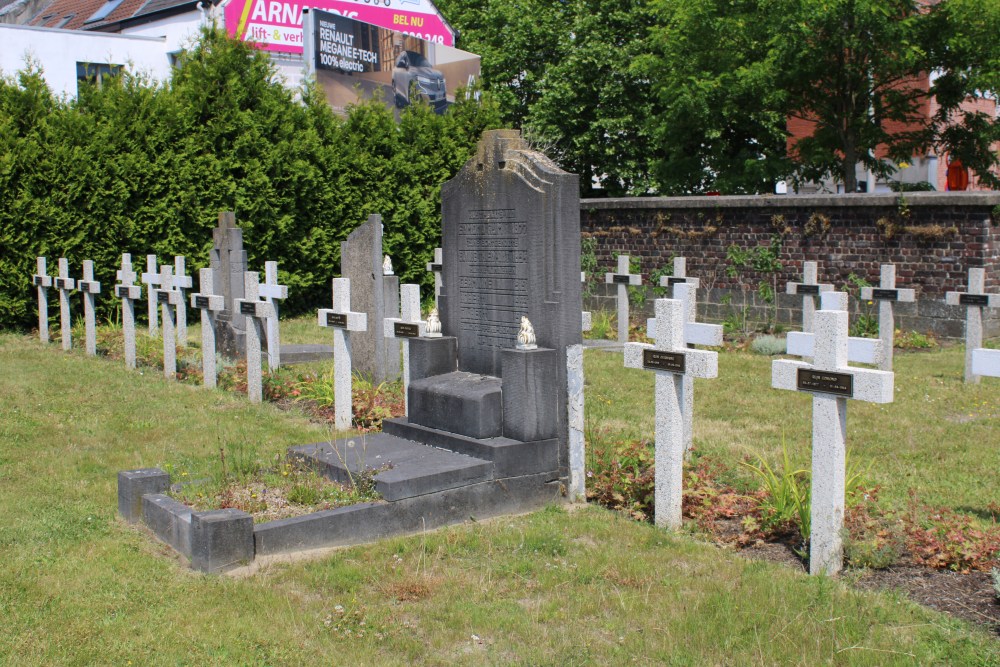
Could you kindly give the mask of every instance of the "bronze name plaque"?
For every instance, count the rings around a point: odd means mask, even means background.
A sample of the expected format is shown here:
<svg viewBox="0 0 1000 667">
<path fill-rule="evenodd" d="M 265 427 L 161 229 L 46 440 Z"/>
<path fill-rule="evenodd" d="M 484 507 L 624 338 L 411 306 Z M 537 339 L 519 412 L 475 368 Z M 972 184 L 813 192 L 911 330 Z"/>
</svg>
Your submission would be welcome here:
<svg viewBox="0 0 1000 667">
<path fill-rule="evenodd" d="M 800 368 L 797 372 L 797 390 L 830 394 L 849 398 L 853 397 L 853 375 L 849 374 Z"/>
<path fill-rule="evenodd" d="M 157 301 L 162 304 L 168 304 L 170 300 L 170 295 L 169 291 L 165 290 L 157 290 Z"/>
<path fill-rule="evenodd" d="M 820 290 L 819 285 L 800 285 L 802 284 L 796 286 L 796 294 L 801 295 L 820 295 Z"/>
<path fill-rule="evenodd" d="M 612 276 L 613 283 L 628 284 L 630 283 L 630 275 L 616 274 Z"/>
<path fill-rule="evenodd" d="M 898 290 L 894 289 L 880 289 L 876 288 L 872 290 L 872 296 L 873 300 L 886 301 L 898 301 Z"/>
<path fill-rule="evenodd" d="M 43 286 L 43 277 L 37 275 L 33 277 L 34 279 L 34 285 L 39 286 Z"/>
<path fill-rule="evenodd" d="M 210 304 L 210 300 L 208 296 L 196 295 L 195 298 L 195 307 L 201 309 L 205 309 L 209 308 Z"/>
<path fill-rule="evenodd" d="M 343 313 L 326 313 L 326 327 L 347 328 L 347 315 Z"/>
<path fill-rule="evenodd" d="M 54 281 L 54 286 L 60 289 L 71 289 L 69 279 L 55 278 Z"/>
<path fill-rule="evenodd" d="M 667 352 L 667 351 L 652 349 L 645 349 L 643 352 L 643 368 L 651 370 L 661 370 L 681 374 L 685 373 L 686 367 L 686 359 L 684 353 Z"/>
<path fill-rule="evenodd" d="M 240 313 L 244 315 L 255 316 L 256 314 L 256 303 L 253 301 L 242 301 L 240 304 Z"/>
<path fill-rule="evenodd" d="M 985 294 L 970 294 L 966 293 L 960 295 L 959 300 L 960 305 L 986 307 L 989 305 L 989 295 Z"/>
<path fill-rule="evenodd" d="M 129 291 L 130 291 L 128 286 L 118 285 L 120 286 L 116 286 L 116 295 L 120 298 L 125 299 L 129 298 Z"/>
<path fill-rule="evenodd" d="M 80 292 L 87 293 L 96 293 L 96 291 L 92 290 L 91 283 L 86 281 L 82 281 L 78 284 Z"/>
<path fill-rule="evenodd" d="M 442 272 L 443 270 L 443 265 L 439 263 L 432 263 L 431 266 L 431 271 L 434 272 Z"/>
<path fill-rule="evenodd" d="M 668 277 L 668 285 L 671 286 L 678 284 L 686 283 L 688 278 L 682 277 Z"/>
<path fill-rule="evenodd" d="M 394 335 L 397 337 L 414 338 L 419 337 L 419 325 L 414 323 L 395 322 L 393 327 Z"/>
</svg>

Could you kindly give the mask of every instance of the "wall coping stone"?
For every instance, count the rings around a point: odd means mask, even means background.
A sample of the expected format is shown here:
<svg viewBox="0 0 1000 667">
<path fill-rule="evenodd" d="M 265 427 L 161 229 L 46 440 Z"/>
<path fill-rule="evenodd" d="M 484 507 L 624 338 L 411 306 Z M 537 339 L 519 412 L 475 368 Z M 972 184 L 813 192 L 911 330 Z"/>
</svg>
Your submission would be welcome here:
<svg viewBox="0 0 1000 667">
<path fill-rule="evenodd" d="M 608 198 L 580 200 L 581 210 L 638 209 L 684 209 L 777 208 L 822 207 L 838 208 L 885 206 L 897 206 L 902 196 L 909 207 L 932 206 L 990 207 L 1000 205 L 1000 192 L 912 192 L 894 193 L 871 194 L 787 195 L 752 195 Z"/>
</svg>

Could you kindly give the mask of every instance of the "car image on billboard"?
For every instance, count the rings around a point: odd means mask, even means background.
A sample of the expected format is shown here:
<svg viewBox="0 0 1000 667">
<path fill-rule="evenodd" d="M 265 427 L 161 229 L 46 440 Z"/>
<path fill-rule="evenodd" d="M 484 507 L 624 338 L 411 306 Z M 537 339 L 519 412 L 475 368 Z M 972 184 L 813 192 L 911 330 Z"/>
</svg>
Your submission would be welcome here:
<svg viewBox="0 0 1000 667">
<path fill-rule="evenodd" d="M 400 54 L 396 61 L 392 74 L 392 86 L 396 108 L 403 108 L 411 104 L 417 95 L 428 102 L 437 113 L 443 113 L 448 105 L 445 78 L 442 72 L 434 68 L 431 62 L 420 53 L 407 50 Z"/>
</svg>

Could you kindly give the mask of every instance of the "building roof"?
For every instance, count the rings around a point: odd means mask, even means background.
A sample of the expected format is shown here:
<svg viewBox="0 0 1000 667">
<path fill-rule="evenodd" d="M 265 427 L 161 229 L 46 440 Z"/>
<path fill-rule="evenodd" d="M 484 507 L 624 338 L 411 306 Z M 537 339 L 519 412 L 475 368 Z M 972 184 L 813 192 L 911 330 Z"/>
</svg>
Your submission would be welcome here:
<svg viewBox="0 0 1000 667">
<path fill-rule="evenodd" d="M 131 16 L 139 9 L 146 0 L 55 0 L 30 21 L 28 25 L 73 30 L 97 30 L 106 25 L 115 23 Z"/>
</svg>

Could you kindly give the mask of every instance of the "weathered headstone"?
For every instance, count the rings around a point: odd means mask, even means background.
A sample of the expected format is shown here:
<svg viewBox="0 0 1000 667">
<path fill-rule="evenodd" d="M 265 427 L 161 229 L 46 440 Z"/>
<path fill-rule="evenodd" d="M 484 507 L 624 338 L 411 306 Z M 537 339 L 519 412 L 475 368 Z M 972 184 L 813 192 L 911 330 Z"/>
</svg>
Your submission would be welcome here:
<svg viewBox="0 0 1000 667">
<path fill-rule="evenodd" d="M 813 331 L 813 322 L 816 304 L 815 299 L 823 292 L 834 290 L 833 285 L 818 283 L 818 264 L 814 261 L 805 261 L 803 265 L 803 280 L 799 282 L 788 282 L 786 286 L 786 293 L 792 295 L 799 295 L 803 297 L 802 304 L 802 315 L 803 319 L 802 332 L 809 333 Z"/>
<path fill-rule="evenodd" d="M 231 358 L 241 358 L 245 353 L 246 318 L 238 312 L 235 301 L 244 297 L 245 291 L 245 273 L 247 269 L 247 254 L 244 250 L 242 231 L 236 224 L 235 212 L 220 212 L 219 217 L 219 226 L 213 230 L 213 246 L 210 256 L 210 267 L 213 271 L 214 286 L 211 293 L 224 296 L 225 309 L 215 314 L 217 348 L 225 356 Z"/>
<path fill-rule="evenodd" d="M 861 287 L 860 296 L 863 300 L 879 302 L 879 337 L 883 344 L 883 357 L 879 365 L 881 370 L 891 371 L 893 367 L 894 334 L 895 330 L 894 307 L 894 302 L 915 302 L 915 291 L 911 289 L 900 289 L 896 287 L 895 264 L 883 264 L 880 268 L 880 287 Z"/>
<path fill-rule="evenodd" d="M 351 311 L 350 279 L 346 278 L 334 278 L 332 281 L 333 309 L 320 309 L 318 314 L 319 326 L 332 328 L 334 340 L 334 425 L 337 430 L 350 429 L 352 418 L 352 332 L 362 332 L 367 330 L 367 313 Z"/>
<path fill-rule="evenodd" d="M 618 337 L 619 344 L 628 342 L 629 326 L 629 301 L 627 287 L 641 285 L 641 275 L 629 273 L 630 256 L 622 254 L 618 256 L 618 268 L 617 273 L 605 273 L 605 280 L 606 284 L 618 284 L 617 297 Z"/>
<path fill-rule="evenodd" d="M 245 275 L 244 298 L 235 300 L 234 305 L 246 319 L 246 351 L 247 373 L 247 392 L 249 400 L 253 403 L 262 403 L 262 382 L 261 351 L 264 321 L 274 316 L 273 305 L 263 301 L 259 300 L 259 273 L 247 271 Z"/>
<path fill-rule="evenodd" d="M 127 368 L 136 369 L 136 333 L 134 307 L 134 301 L 141 298 L 141 286 L 134 285 L 137 275 L 132 268 L 130 253 L 123 253 L 121 267 L 117 272 L 118 283 L 115 287 L 115 295 L 122 300 L 122 315 L 124 346 L 124 354 Z"/>
<path fill-rule="evenodd" d="M 777 389 L 809 392 L 813 394 L 812 470 L 810 552 L 810 574 L 835 574 L 842 568 L 843 554 L 842 536 L 845 506 L 847 399 L 878 403 L 890 403 L 893 399 L 893 372 L 853 368 L 848 365 L 848 313 L 844 310 L 821 310 L 815 313 L 815 360 L 813 364 L 789 360 L 772 361 L 772 386 Z"/>
<path fill-rule="evenodd" d="M 1000 294 L 985 294 L 985 268 L 970 268 L 969 273 L 967 292 L 956 292 L 952 291 L 946 293 L 946 304 L 966 307 L 966 345 L 965 368 L 965 383 L 979 383 L 979 376 L 974 372 L 972 360 L 973 351 L 982 347 L 983 333 L 982 315 L 984 308 L 1000 308 Z"/>
<path fill-rule="evenodd" d="M 77 282 L 77 288 L 84 296 L 85 346 L 86 354 L 90 356 L 96 356 L 96 316 L 94 300 L 95 295 L 100 293 L 100 283 L 93 280 L 93 262 L 89 260 L 83 260 L 83 279 Z"/>
<path fill-rule="evenodd" d="M 272 371 L 277 370 L 280 366 L 279 306 L 275 299 L 284 300 L 288 295 L 287 286 L 278 283 L 278 262 L 268 260 L 265 264 L 265 282 L 259 286 L 259 296 L 272 306 L 275 315 L 266 319 L 266 335 L 269 367 Z"/>
<path fill-rule="evenodd" d="M 204 386 L 208 388 L 215 388 L 217 384 L 216 339 L 216 325 L 215 321 L 216 313 L 220 312 L 225 309 L 224 297 L 213 293 L 215 283 L 211 267 L 199 270 L 199 292 L 190 295 L 190 303 L 192 307 L 201 311 L 202 354 L 203 380 Z"/>
<path fill-rule="evenodd" d="M 848 337 L 848 362 L 863 363 L 873 365 L 881 365 L 884 358 L 884 344 L 882 340 L 862 337 Z M 800 356 L 806 359 L 812 358 L 814 354 L 815 340 L 815 334 L 803 332 L 788 332 L 786 340 L 786 350 L 789 355 Z M 848 293 L 839 291 L 829 291 L 821 293 L 820 302 L 822 310 L 839 310 L 848 311 Z"/>
<path fill-rule="evenodd" d="M 625 367 L 655 371 L 655 399 L 656 407 L 655 430 L 655 504 L 654 521 L 656 525 L 674 529 L 681 527 L 682 515 L 683 464 L 685 450 L 682 405 L 683 377 L 713 378 L 718 375 L 718 353 L 686 348 L 685 335 L 686 303 L 672 299 L 657 299 L 655 303 L 655 345 L 640 343 L 626 343 L 624 358 Z"/>
<path fill-rule="evenodd" d="M 672 295 L 674 299 L 683 302 L 685 315 L 684 341 L 689 348 L 695 345 L 720 346 L 723 341 L 723 327 L 719 325 L 700 323 L 696 322 L 696 291 L 698 278 L 691 278 L 684 282 L 675 281 L 672 285 Z M 694 383 L 694 377 L 685 375 L 682 382 L 681 398 L 682 402 L 682 414 L 684 422 L 684 442 L 685 452 L 690 451 L 693 445 Z M 647 322 L 647 335 L 655 339 L 655 318 L 649 318 Z"/>
<path fill-rule="evenodd" d="M 439 307 L 439 298 L 441 290 L 441 286 L 443 267 L 443 255 L 442 248 L 435 248 L 433 261 L 426 265 L 427 271 L 434 273 L 435 281 L 435 308 Z"/>
<path fill-rule="evenodd" d="M 180 299 L 180 293 L 173 289 L 173 267 L 165 263 L 160 269 L 159 287 L 155 290 L 155 297 L 161 308 L 163 348 L 164 352 L 164 376 L 170 380 L 176 377 L 176 349 L 177 345 L 176 334 L 176 307 Z"/>
<path fill-rule="evenodd" d="M 426 328 L 426 322 L 421 320 L 419 285 L 413 284 L 403 284 L 401 288 L 400 304 L 401 308 L 401 318 L 385 318 L 384 323 L 384 337 L 392 339 L 401 339 L 403 344 L 403 369 L 402 374 L 405 406 L 408 415 L 408 391 L 410 382 L 409 339 L 424 335 Z"/>
<path fill-rule="evenodd" d="M 46 270 L 46 257 L 36 257 L 37 273 L 32 276 L 33 282 L 37 289 L 38 307 L 39 339 L 43 343 L 49 343 L 48 314 L 48 302 L 47 289 L 52 286 L 52 277 L 48 276 Z"/>
<path fill-rule="evenodd" d="M 141 274 L 141 282 L 146 285 L 147 297 L 148 323 L 148 336 L 155 337 L 158 332 L 158 312 L 157 289 L 160 283 L 160 272 L 157 263 L 157 256 L 152 254 L 147 256 L 147 271 Z"/>
<path fill-rule="evenodd" d="M 187 303 L 185 291 L 192 288 L 193 284 L 192 276 L 186 274 L 185 256 L 174 256 L 174 263 L 173 287 L 180 295 L 176 311 L 177 326 L 176 331 L 178 345 L 183 348 L 187 346 Z"/>
<path fill-rule="evenodd" d="M 75 288 L 75 281 L 69 277 L 68 259 L 64 258 L 58 259 L 59 275 L 54 281 L 55 287 L 59 290 L 60 302 L 60 321 L 62 348 L 65 351 L 69 351 L 72 347 L 70 300 L 69 292 Z"/>
<path fill-rule="evenodd" d="M 399 318 L 399 277 L 383 274 L 382 219 L 381 215 L 371 215 L 366 222 L 354 230 L 341 245 L 341 276 L 351 279 L 352 305 L 357 311 L 366 313 L 371 326 L 365 331 L 352 334 L 352 358 L 355 370 L 372 377 L 375 383 L 398 379 L 400 375 L 399 345 L 397 340 L 384 338 L 379 324 L 387 318 Z"/>
</svg>

